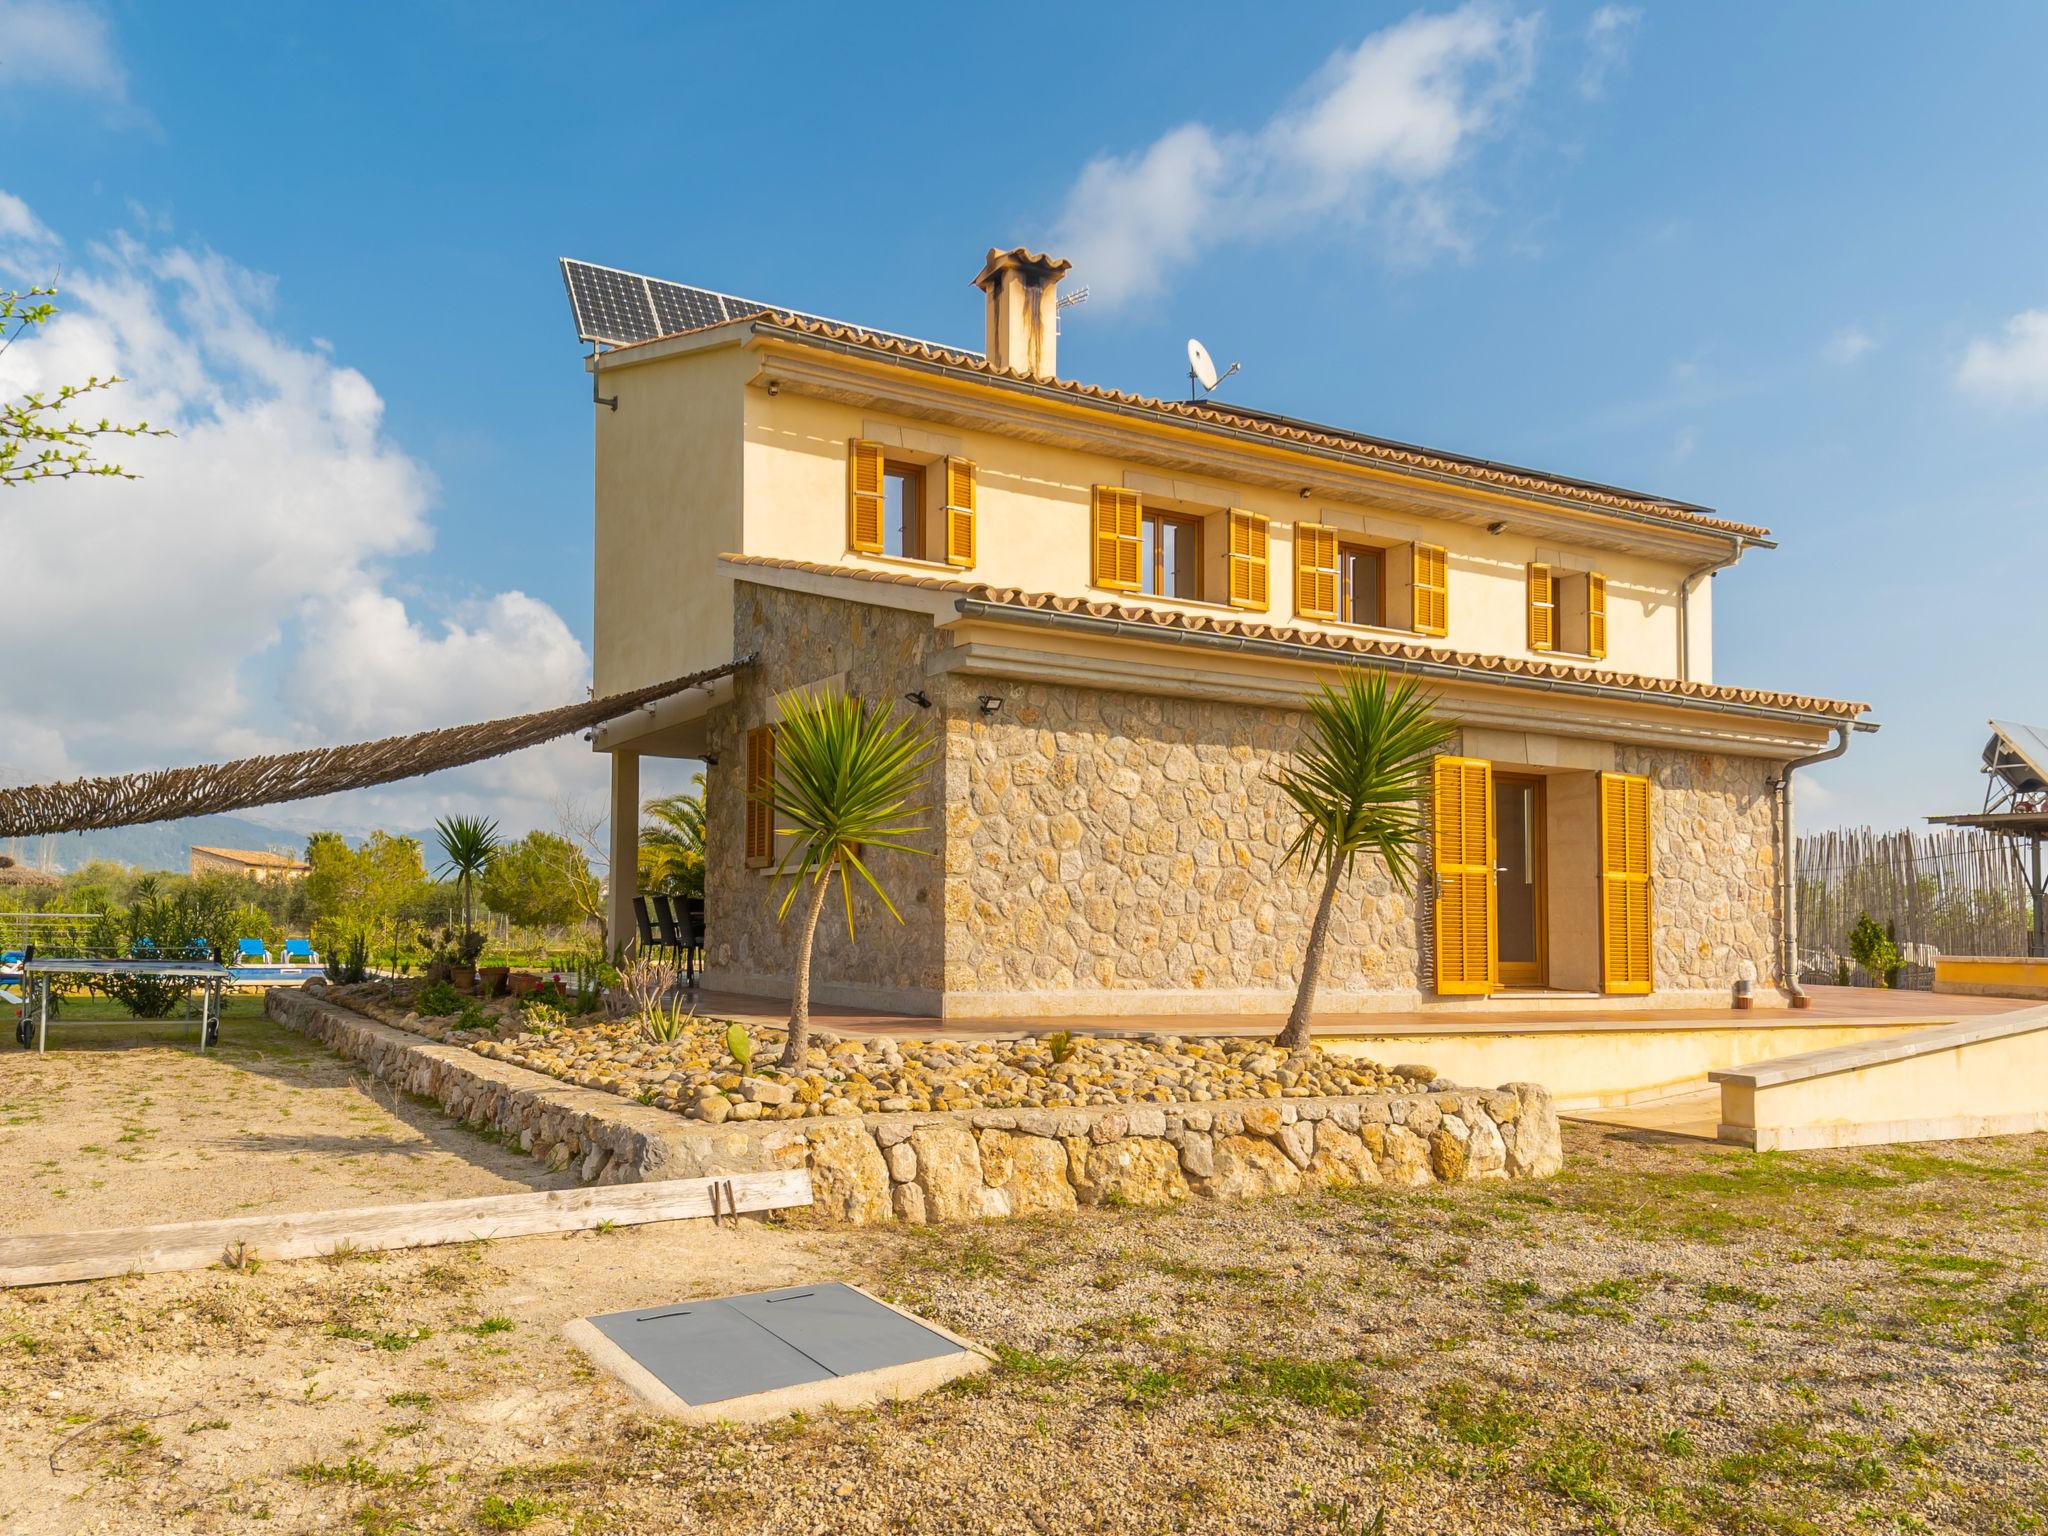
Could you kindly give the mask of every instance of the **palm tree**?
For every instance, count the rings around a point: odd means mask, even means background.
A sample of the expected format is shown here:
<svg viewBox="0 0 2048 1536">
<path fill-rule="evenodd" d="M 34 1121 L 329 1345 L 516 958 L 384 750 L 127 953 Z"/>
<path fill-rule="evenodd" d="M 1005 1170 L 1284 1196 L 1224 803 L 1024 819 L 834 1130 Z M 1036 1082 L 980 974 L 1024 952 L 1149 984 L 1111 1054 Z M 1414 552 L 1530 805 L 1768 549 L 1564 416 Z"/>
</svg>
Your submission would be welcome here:
<svg viewBox="0 0 2048 1536">
<path fill-rule="evenodd" d="M 434 871 L 440 878 L 455 878 L 461 886 L 465 940 L 465 963 L 474 963 L 473 884 L 489 867 L 502 843 L 495 820 L 479 817 L 445 817 L 436 822 L 437 841 L 445 861 Z"/>
<path fill-rule="evenodd" d="M 694 775 L 691 790 L 647 801 L 642 808 L 643 820 L 638 843 L 642 888 L 674 895 L 702 896 L 705 837 L 704 774 Z"/>
<path fill-rule="evenodd" d="M 777 818 L 776 836 L 787 839 L 776 873 L 790 876 L 777 916 L 786 920 L 800 886 L 811 887 L 797 949 L 788 1036 L 779 1064 L 787 1070 L 802 1066 L 808 1045 L 811 962 L 817 926 L 835 872 L 846 911 L 849 940 L 853 937 L 852 871 L 870 888 L 893 918 L 903 919 L 864 861 L 876 848 L 922 853 L 901 839 L 926 829 L 914 821 L 924 810 L 911 802 L 923 778 L 931 748 L 929 738 L 910 721 L 868 710 L 864 702 L 834 693 L 802 696 L 785 707 L 784 718 L 775 729 L 774 781 L 754 794 Z"/>
<path fill-rule="evenodd" d="M 1360 854 L 1378 853 L 1401 890 L 1411 890 L 1415 852 L 1424 835 L 1421 802 L 1430 777 L 1432 757 L 1448 742 L 1453 728 L 1433 715 L 1434 699 L 1407 677 L 1390 683 L 1385 673 L 1351 673 L 1319 690 L 1309 703 L 1306 740 L 1275 778 L 1304 823 L 1285 853 L 1307 869 L 1321 869 L 1325 878 L 1308 941 L 1295 1003 L 1277 1043 L 1291 1050 L 1308 1046 L 1313 1005 L 1324 963 L 1332 911 L 1340 880 Z"/>
</svg>

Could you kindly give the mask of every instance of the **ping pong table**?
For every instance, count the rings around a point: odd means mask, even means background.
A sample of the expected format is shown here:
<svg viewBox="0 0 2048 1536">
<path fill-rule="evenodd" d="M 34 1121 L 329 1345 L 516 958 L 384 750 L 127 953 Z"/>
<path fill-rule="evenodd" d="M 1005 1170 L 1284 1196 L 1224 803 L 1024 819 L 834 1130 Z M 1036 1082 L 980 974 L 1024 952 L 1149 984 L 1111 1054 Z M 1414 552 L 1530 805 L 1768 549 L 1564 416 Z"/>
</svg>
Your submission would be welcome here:
<svg viewBox="0 0 2048 1536">
<path fill-rule="evenodd" d="M 46 1049 L 51 996 L 60 978 L 88 979 L 127 976 L 188 983 L 200 996 L 199 1047 L 202 1052 L 218 1040 L 223 989 L 234 981 L 228 966 L 212 960 L 55 958 L 31 957 L 21 967 L 23 994 L 22 1016 L 16 1030 L 18 1043 L 26 1049 L 32 1041 L 39 1054 Z"/>
</svg>

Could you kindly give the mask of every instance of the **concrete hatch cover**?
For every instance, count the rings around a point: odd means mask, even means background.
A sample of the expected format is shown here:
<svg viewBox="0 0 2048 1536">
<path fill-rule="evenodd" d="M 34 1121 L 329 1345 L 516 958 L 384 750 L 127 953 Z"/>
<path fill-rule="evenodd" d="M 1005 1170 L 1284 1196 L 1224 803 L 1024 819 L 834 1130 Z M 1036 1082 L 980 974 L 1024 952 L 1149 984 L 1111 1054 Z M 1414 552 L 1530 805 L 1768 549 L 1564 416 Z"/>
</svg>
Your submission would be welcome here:
<svg viewBox="0 0 2048 1536">
<path fill-rule="evenodd" d="M 830 1406 L 851 1407 L 912 1395 L 987 1365 L 987 1359 L 964 1341 L 880 1301 L 851 1284 L 825 1283 L 606 1314 L 573 1321 L 565 1329 L 574 1342 L 649 1405 L 694 1421 L 752 1421 Z"/>
</svg>

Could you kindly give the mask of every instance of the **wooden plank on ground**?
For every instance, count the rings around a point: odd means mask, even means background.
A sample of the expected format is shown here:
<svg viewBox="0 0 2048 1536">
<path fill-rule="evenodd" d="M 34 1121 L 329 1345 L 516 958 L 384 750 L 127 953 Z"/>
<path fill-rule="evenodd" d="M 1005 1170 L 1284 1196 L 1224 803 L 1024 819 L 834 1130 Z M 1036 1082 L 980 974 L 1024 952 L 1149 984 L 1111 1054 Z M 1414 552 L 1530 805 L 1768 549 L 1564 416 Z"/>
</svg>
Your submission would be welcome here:
<svg viewBox="0 0 2048 1536">
<path fill-rule="evenodd" d="M 672 1180 L 301 1213 L 266 1215 L 85 1232 L 16 1234 L 0 1237 L 0 1287 L 52 1284 L 140 1273 L 206 1268 L 233 1252 L 266 1261 L 324 1256 L 340 1251 L 388 1250 L 587 1229 L 606 1223 L 627 1225 L 807 1206 L 812 1198 L 810 1174 L 802 1168 L 689 1180 Z"/>
</svg>

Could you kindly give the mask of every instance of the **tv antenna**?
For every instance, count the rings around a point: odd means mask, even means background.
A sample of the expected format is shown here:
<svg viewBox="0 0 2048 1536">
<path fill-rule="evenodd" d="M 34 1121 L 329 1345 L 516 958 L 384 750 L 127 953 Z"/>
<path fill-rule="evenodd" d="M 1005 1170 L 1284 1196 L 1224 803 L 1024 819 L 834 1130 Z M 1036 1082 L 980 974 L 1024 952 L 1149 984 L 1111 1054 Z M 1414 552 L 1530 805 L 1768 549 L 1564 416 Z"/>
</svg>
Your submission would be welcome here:
<svg viewBox="0 0 2048 1536">
<path fill-rule="evenodd" d="M 1059 296 L 1056 302 L 1055 327 L 1055 335 L 1063 334 L 1061 312 L 1088 302 L 1089 296 L 1089 288 L 1083 286 L 1068 294 Z"/>
<path fill-rule="evenodd" d="M 1240 371 L 1241 364 L 1233 362 L 1228 369 L 1219 374 L 1207 349 L 1198 339 L 1190 338 L 1186 344 L 1191 387 L 1190 402 L 1195 403 L 1214 392 L 1223 380 Z"/>
</svg>

